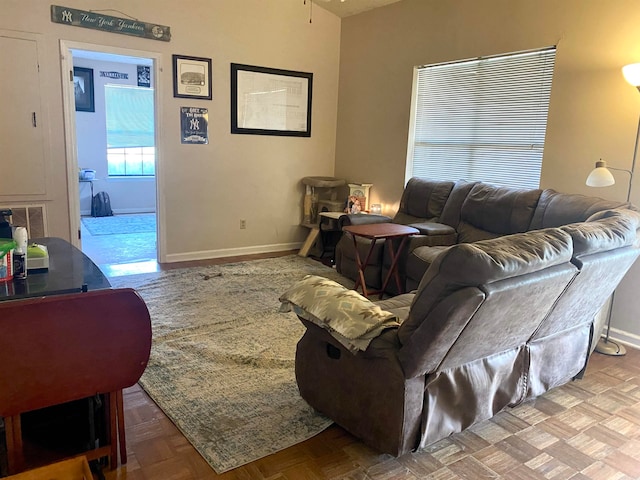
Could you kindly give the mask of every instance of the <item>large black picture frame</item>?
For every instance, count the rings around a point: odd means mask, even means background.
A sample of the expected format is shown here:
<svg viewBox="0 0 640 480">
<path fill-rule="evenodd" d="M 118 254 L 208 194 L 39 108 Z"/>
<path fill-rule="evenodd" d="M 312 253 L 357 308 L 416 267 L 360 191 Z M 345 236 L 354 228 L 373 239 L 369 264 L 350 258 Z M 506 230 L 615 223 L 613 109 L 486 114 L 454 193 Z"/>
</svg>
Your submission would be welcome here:
<svg viewBox="0 0 640 480">
<path fill-rule="evenodd" d="M 231 63 L 231 134 L 242 134 L 311 137 L 311 115 L 313 74 L 310 73 Z"/>
<path fill-rule="evenodd" d="M 94 93 L 94 84 L 93 69 L 81 67 L 73 67 L 75 106 L 75 110 L 83 112 L 95 112 Z"/>
</svg>

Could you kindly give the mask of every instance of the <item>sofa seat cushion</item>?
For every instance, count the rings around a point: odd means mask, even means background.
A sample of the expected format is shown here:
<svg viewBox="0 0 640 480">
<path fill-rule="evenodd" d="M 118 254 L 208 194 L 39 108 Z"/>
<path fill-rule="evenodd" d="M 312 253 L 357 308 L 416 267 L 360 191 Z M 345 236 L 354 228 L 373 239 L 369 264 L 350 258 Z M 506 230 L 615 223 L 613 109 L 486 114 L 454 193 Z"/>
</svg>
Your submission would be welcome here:
<svg viewBox="0 0 640 480">
<path fill-rule="evenodd" d="M 307 275 L 287 290 L 280 298 L 282 312 L 292 311 L 302 318 L 311 322 L 326 330 L 346 348 L 352 351 L 365 350 L 373 338 L 377 337 L 383 330 L 398 326 L 397 317 L 392 313 L 384 310 L 374 303 L 356 292 L 328 279 L 313 275 Z"/>
<path fill-rule="evenodd" d="M 408 316 L 413 299 L 415 295 L 411 293 L 406 293 L 375 302 L 375 304 L 385 311 L 391 312 L 396 316 L 399 323 L 402 323 Z"/>
<path fill-rule="evenodd" d="M 451 247 L 447 246 L 435 246 L 433 247 L 419 247 L 413 250 L 408 261 L 406 266 L 407 284 L 407 288 L 416 289 L 429 267 L 440 254 L 447 249 Z"/>
</svg>

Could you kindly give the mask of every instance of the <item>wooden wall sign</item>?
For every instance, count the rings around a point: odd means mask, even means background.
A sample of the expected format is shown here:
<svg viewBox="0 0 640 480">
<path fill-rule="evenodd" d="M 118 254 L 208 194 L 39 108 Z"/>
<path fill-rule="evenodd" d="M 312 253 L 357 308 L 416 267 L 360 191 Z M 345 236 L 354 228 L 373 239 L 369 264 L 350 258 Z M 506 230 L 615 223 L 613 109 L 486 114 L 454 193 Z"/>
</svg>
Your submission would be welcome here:
<svg viewBox="0 0 640 480">
<path fill-rule="evenodd" d="M 87 11 L 54 5 L 51 5 L 51 21 L 57 23 L 109 32 L 113 33 L 122 34 L 163 41 L 170 41 L 171 36 L 170 31 L 170 27 L 139 21 L 134 19 L 117 17 L 106 15 L 96 12 Z"/>
</svg>

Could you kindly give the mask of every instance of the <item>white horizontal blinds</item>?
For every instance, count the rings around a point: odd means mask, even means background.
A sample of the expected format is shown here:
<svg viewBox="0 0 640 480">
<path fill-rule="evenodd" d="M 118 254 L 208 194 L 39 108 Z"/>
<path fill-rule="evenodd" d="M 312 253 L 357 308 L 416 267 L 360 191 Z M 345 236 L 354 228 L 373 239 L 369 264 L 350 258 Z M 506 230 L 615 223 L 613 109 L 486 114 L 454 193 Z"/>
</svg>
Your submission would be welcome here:
<svg viewBox="0 0 640 480">
<path fill-rule="evenodd" d="M 415 124 L 412 167 L 412 176 L 436 180 L 457 180 L 482 181 L 499 185 L 537 188 L 539 183 L 555 55 L 555 47 L 539 51 L 422 67 L 418 69 L 415 103 Z"/>
<path fill-rule="evenodd" d="M 155 143 L 154 128 L 154 90 L 149 88 L 112 85 L 105 85 L 105 99 L 107 142 L 108 148 L 136 147 L 154 147 Z"/>
</svg>

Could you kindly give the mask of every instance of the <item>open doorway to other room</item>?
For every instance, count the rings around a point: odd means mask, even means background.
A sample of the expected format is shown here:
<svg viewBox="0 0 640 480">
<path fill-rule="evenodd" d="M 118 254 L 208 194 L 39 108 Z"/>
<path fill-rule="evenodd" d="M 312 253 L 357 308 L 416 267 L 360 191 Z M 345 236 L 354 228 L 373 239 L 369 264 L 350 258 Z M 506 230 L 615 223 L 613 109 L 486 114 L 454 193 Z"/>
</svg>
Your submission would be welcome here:
<svg viewBox="0 0 640 480">
<path fill-rule="evenodd" d="M 77 49 L 72 49 L 73 56 L 77 157 L 78 157 L 80 229 L 82 249 L 109 277 L 158 270 L 157 257 L 156 187 L 155 166 L 156 149 L 155 140 L 155 103 L 153 70 L 153 59 Z M 103 191 L 110 201 L 106 212 L 96 207 L 96 196 L 103 196 Z"/>
</svg>

